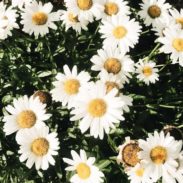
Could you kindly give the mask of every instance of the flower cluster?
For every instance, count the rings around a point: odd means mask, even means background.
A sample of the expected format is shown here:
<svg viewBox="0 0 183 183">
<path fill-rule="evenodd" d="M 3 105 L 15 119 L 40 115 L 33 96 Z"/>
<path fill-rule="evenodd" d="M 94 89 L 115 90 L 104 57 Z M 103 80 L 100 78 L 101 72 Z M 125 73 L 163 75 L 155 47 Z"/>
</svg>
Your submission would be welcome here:
<svg viewBox="0 0 183 183">
<path fill-rule="evenodd" d="M 6 105 L 3 120 L 4 123 L 3 130 L 6 136 L 16 133 L 15 139 L 19 147 L 19 158 L 21 162 L 26 161 L 26 167 L 31 168 L 35 163 L 35 168 L 45 170 L 49 169 L 49 164 L 55 165 L 55 160 L 52 156 L 59 155 L 60 143 L 58 138 L 59 133 L 53 132 L 49 125 L 49 121 L 51 121 L 54 114 L 50 114 L 48 108 L 52 103 L 57 104 L 69 113 L 69 121 L 75 125 L 83 137 L 89 137 L 98 140 L 102 140 L 113 132 L 118 129 L 120 123 L 125 123 L 125 113 L 129 113 L 133 104 L 133 96 L 124 92 L 134 77 L 147 86 L 155 84 L 161 78 L 159 74 L 165 66 L 160 65 L 153 56 L 157 54 L 170 54 L 171 63 L 176 64 L 181 67 L 183 66 L 183 9 L 179 11 L 174 8 L 163 0 L 143 0 L 140 4 L 141 9 L 138 13 L 134 13 L 132 9 L 125 0 L 65 0 L 64 9 L 55 10 L 51 2 L 45 3 L 34 0 L 12 0 L 10 7 L 1 1 L 0 6 L 0 42 L 4 42 L 16 33 L 16 29 L 22 30 L 21 34 L 27 34 L 34 40 L 38 40 L 49 35 L 52 31 L 56 34 L 61 34 L 59 27 L 64 27 L 64 31 L 74 30 L 78 36 L 89 30 L 89 26 L 93 23 L 97 23 L 96 33 L 100 34 L 101 42 L 101 47 L 95 50 L 89 61 L 91 68 L 80 69 L 79 65 L 75 64 L 71 67 L 69 63 L 64 65 L 61 69 L 55 71 L 50 88 L 46 88 L 48 92 L 42 91 L 38 91 L 30 96 L 27 95 L 16 97 L 11 105 Z M 149 134 L 147 140 L 131 140 L 127 137 L 125 143 L 119 146 L 119 154 L 117 157 L 118 164 L 122 163 L 124 170 L 128 177 L 131 183 L 154 183 L 161 179 L 163 183 L 173 183 L 177 182 L 182 183 L 183 179 L 183 161 L 182 140 L 177 140 L 169 133 L 155 131 L 153 135 Z M 70 179 L 70 182 L 77 183 L 97 183 L 104 182 L 105 176 L 95 162 L 99 158 L 89 157 L 93 153 L 80 148 L 71 150 L 72 159 L 62 158 L 69 166 L 64 170 L 74 172 Z M 140 42 L 140 36 L 144 34 L 143 27 L 154 30 L 155 41 L 157 45 L 148 55 L 142 54 L 142 58 L 136 60 L 132 52 Z M 58 131 L 57 126 L 55 126 L 55 131 Z M 75 150 L 80 150 L 79 155 Z M 143 20 L 144 24 L 140 22 Z"/>
</svg>

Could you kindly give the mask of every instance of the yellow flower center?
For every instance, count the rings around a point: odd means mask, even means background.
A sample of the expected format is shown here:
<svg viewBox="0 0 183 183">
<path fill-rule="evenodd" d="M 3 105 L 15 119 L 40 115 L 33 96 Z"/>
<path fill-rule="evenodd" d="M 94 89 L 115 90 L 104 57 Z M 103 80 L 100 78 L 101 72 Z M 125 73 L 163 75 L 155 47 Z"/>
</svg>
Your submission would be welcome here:
<svg viewBox="0 0 183 183">
<path fill-rule="evenodd" d="M 47 139 L 43 138 L 38 138 L 34 140 L 31 145 L 31 150 L 34 154 L 38 156 L 42 156 L 46 155 L 49 149 L 49 141 L 48 143 Z"/>
<path fill-rule="evenodd" d="M 68 79 L 64 84 L 64 88 L 65 92 L 69 95 L 73 95 L 78 93 L 80 85 L 80 82 L 76 79 Z"/>
<path fill-rule="evenodd" d="M 106 69 L 108 73 L 118 74 L 121 70 L 122 66 L 119 60 L 115 58 L 109 58 L 105 61 L 104 66 L 105 70 Z"/>
<path fill-rule="evenodd" d="M 136 170 L 135 173 L 138 177 L 142 177 L 144 173 L 144 169 L 142 168 L 140 168 Z"/>
<path fill-rule="evenodd" d="M 138 157 L 138 152 L 141 150 L 138 144 L 139 143 L 130 143 L 128 144 L 123 148 L 122 152 L 122 156 L 123 160 L 126 165 L 134 167 L 136 164 L 140 162 L 139 158 Z"/>
<path fill-rule="evenodd" d="M 160 146 L 157 146 L 151 150 L 150 155 L 151 160 L 156 164 L 161 164 L 165 163 L 165 162 L 167 159 L 167 151 L 164 147 Z"/>
<path fill-rule="evenodd" d="M 114 88 L 118 89 L 119 91 L 119 87 L 117 83 L 108 81 L 105 83 L 106 87 L 106 93 L 108 93 Z"/>
<path fill-rule="evenodd" d="M 48 19 L 48 17 L 46 13 L 42 12 L 37 12 L 33 14 L 32 17 L 32 22 L 36 25 L 42 25 L 46 24 L 46 23 Z"/>
<path fill-rule="evenodd" d="M 182 24 L 181 25 L 183 30 L 183 17 L 180 18 L 178 18 L 176 19 L 176 23 Z"/>
<path fill-rule="evenodd" d="M 35 125 L 36 121 L 36 115 L 33 111 L 29 110 L 25 110 L 25 111 L 20 112 L 18 115 L 16 120 L 18 124 L 21 128 L 30 128 Z"/>
<path fill-rule="evenodd" d="M 109 2 L 105 4 L 105 10 L 104 10 L 106 14 L 110 16 L 115 15 L 118 13 L 119 9 L 117 4 L 112 2 Z"/>
<path fill-rule="evenodd" d="M 107 110 L 107 106 L 106 102 L 102 99 L 96 98 L 98 99 L 94 99 L 90 101 L 88 107 L 88 111 L 92 117 L 101 117 L 105 114 Z"/>
<path fill-rule="evenodd" d="M 160 7 L 157 6 L 157 5 L 153 5 L 148 8 L 148 13 L 150 17 L 154 19 L 154 18 L 158 18 L 161 14 L 161 10 Z"/>
<path fill-rule="evenodd" d="M 183 38 L 178 38 L 174 39 L 172 44 L 175 49 L 179 52 L 182 52 L 183 50 Z"/>
<path fill-rule="evenodd" d="M 93 3 L 93 1 L 91 0 L 77 0 L 77 4 L 80 9 L 83 10 L 88 10 L 92 7 Z"/>
<path fill-rule="evenodd" d="M 68 16 L 68 17 L 70 21 L 75 23 L 79 22 L 77 14 L 76 17 L 73 13 L 69 13 Z"/>
<path fill-rule="evenodd" d="M 91 171 L 89 166 L 85 163 L 79 163 L 76 168 L 77 173 L 80 178 L 83 179 L 88 179 L 90 177 Z"/>
<path fill-rule="evenodd" d="M 113 30 L 113 34 L 116 39 L 121 39 L 126 36 L 127 32 L 127 29 L 125 27 L 121 26 L 118 26 Z"/>
<path fill-rule="evenodd" d="M 152 75 L 152 68 L 149 66 L 144 66 L 143 71 L 142 69 L 143 74 L 147 77 Z"/>
</svg>

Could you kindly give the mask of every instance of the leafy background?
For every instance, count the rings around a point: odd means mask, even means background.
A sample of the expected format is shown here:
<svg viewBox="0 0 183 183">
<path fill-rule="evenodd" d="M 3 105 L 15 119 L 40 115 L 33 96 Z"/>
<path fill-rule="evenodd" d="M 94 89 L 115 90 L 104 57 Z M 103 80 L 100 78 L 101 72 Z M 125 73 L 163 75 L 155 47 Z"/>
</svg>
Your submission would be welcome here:
<svg viewBox="0 0 183 183">
<path fill-rule="evenodd" d="M 118 165 L 115 160 L 118 153 L 117 148 L 124 140 L 125 136 L 129 136 L 133 139 L 146 138 L 148 132 L 152 132 L 156 129 L 161 130 L 166 124 L 178 126 L 182 131 L 183 111 L 183 69 L 178 65 L 172 65 L 169 57 L 158 52 L 159 45 L 154 44 L 155 37 L 150 27 L 143 26 L 143 31 L 140 37 L 139 43 L 130 53 L 132 59 L 136 62 L 141 58 L 149 56 L 159 65 L 160 73 L 160 81 L 153 85 L 148 86 L 136 80 L 135 76 L 131 79 L 130 84 L 126 84 L 122 92 L 133 97 L 134 101 L 129 113 L 124 114 L 126 120 L 119 125 L 116 130 L 111 131 L 110 135 L 105 135 L 104 140 L 95 139 L 86 134 L 82 135 L 77 127 L 77 122 L 69 122 L 69 111 L 58 103 L 53 102 L 47 109 L 53 116 L 46 122 L 51 131 L 57 131 L 60 142 L 60 146 L 59 155 L 55 157 L 56 161 L 56 166 L 50 166 L 47 171 L 37 171 L 33 168 L 29 169 L 22 163 L 19 162 L 18 147 L 15 140 L 15 134 L 8 136 L 4 135 L 2 118 L 5 111 L 5 106 L 12 103 L 13 99 L 23 95 L 31 95 L 38 90 L 50 91 L 57 72 L 63 72 L 63 64 L 68 64 L 72 69 L 73 65 L 78 65 L 79 71 L 86 70 L 95 78 L 98 73 L 91 71 L 91 64 L 90 59 L 102 46 L 102 41 L 98 32 L 98 28 L 100 21 L 89 24 L 89 31 L 83 31 L 81 35 L 77 34 L 71 29 L 66 32 L 59 22 L 57 31 L 52 31 L 44 37 L 36 39 L 21 31 L 22 26 L 18 29 L 13 31 L 13 36 L 3 41 L 0 41 L 0 183 L 19 183 L 23 182 L 36 183 L 67 183 L 72 173 L 65 172 L 66 164 L 63 163 L 62 158 L 66 157 L 70 158 L 70 151 L 73 149 L 77 151 L 84 149 L 87 151 L 89 156 L 93 156 L 97 159 L 96 163 L 105 174 L 105 183 L 121 183 L 129 182 L 121 165 Z M 128 0 L 132 13 L 131 17 L 134 17 L 144 25 L 137 15 L 140 1 L 132 1 Z M 64 9 L 63 1 L 59 0 L 53 0 L 54 10 Z M 183 3 L 179 0 L 171 1 L 168 2 L 178 9 L 183 8 Z M 10 4 L 10 1 L 5 2 Z"/>
</svg>

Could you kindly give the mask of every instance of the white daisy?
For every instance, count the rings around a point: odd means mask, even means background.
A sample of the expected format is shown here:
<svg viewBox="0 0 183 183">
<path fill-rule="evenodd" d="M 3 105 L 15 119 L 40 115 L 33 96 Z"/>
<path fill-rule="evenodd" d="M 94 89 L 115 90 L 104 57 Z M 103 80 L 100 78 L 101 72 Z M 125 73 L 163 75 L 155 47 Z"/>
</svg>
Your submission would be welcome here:
<svg viewBox="0 0 183 183">
<path fill-rule="evenodd" d="M 174 183 L 174 179 L 171 175 L 175 173 L 177 166 L 178 168 L 178 164 L 176 160 L 178 159 L 182 146 L 182 141 L 177 141 L 172 137 L 169 134 L 169 133 L 165 136 L 163 132 L 157 133 L 159 132 L 155 131 L 154 135 L 148 134 L 148 138 L 145 140 L 140 139 L 139 142 L 139 146 L 143 150 L 139 152 L 139 157 L 141 160 L 141 162 L 151 177 L 156 181 L 161 177 L 162 177 L 162 182 L 169 183 Z"/>
<path fill-rule="evenodd" d="M 12 36 L 12 32 L 11 31 L 15 28 L 19 28 L 18 24 L 16 22 L 17 17 L 18 17 L 17 11 L 12 8 L 12 6 L 10 6 L 7 8 L 5 4 L 2 2 L 0 2 L 0 39 L 4 40 L 5 39 L 9 36 Z"/>
<path fill-rule="evenodd" d="M 24 5 L 29 3 L 33 1 L 34 0 L 12 0 L 11 2 L 13 7 L 16 7 L 17 6 L 21 9 Z"/>
<path fill-rule="evenodd" d="M 179 165 L 177 169 L 175 174 L 173 174 L 174 178 L 179 182 L 177 183 L 182 183 L 183 177 L 183 152 L 181 152 L 177 161 L 178 161 L 178 165 Z"/>
<path fill-rule="evenodd" d="M 128 169 L 127 167 L 133 167 L 137 165 L 140 161 L 140 159 L 138 157 L 138 153 L 140 150 L 140 148 L 138 142 L 139 141 L 131 140 L 130 137 L 126 137 L 124 143 L 118 147 L 119 153 L 117 157 L 117 164 L 122 163 L 124 167 Z"/>
<path fill-rule="evenodd" d="M 158 70 L 156 67 L 155 69 L 156 65 L 154 62 L 150 61 L 145 61 L 142 59 L 140 59 L 138 63 L 136 65 L 136 73 L 138 74 L 137 77 L 139 80 L 145 82 L 145 84 L 149 85 L 150 83 L 154 83 L 159 80 Z"/>
<path fill-rule="evenodd" d="M 138 22 L 135 21 L 135 19 L 131 19 L 127 16 L 112 16 L 112 18 L 107 20 L 102 20 L 102 24 L 100 27 L 99 32 L 103 35 L 100 37 L 104 38 L 103 44 L 104 48 L 111 47 L 115 48 L 118 47 L 120 48 L 121 52 L 128 52 L 129 50 L 129 48 L 134 48 L 135 44 L 139 43 L 138 42 L 139 36 L 141 31 L 141 27 Z"/>
<path fill-rule="evenodd" d="M 129 175 L 128 179 L 130 180 L 130 183 L 152 183 L 154 182 L 152 178 L 151 179 L 148 172 L 147 174 L 145 167 L 144 167 L 140 164 L 138 163 L 135 167 L 131 168 L 127 171 L 128 177 Z"/>
<path fill-rule="evenodd" d="M 116 96 L 118 92 L 117 88 L 110 91 L 110 92 L 106 94 L 106 86 L 101 82 L 99 81 L 95 83 L 90 83 L 87 87 L 81 88 L 80 92 L 77 98 L 77 102 L 76 102 L 74 107 L 76 107 L 70 112 L 75 116 L 71 117 L 72 122 L 73 121 L 80 120 L 79 127 L 82 133 L 86 132 L 90 127 L 90 135 L 95 137 L 94 138 L 100 137 L 100 139 L 103 139 L 104 135 L 104 131 L 108 134 L 110 130 L 110 128 L 115 128 L 115 123 L 119 123 L 120 121 L 124 120 L 122 107 L 124 106 L 124 102 L 121 98 Z"/>
<path fill-rule="evenodd" d="M 62 11 L 61 19 L 63 22 L 63 23 L 65 26 L 66 31 L 70 28 L 72 27 L 76 32 L 81 33 L 82 28 L 83 29 L 86 30 L 88 29 L 87 26 L 89 22 L 86 20 L 85 19 L 79 20 L 77 15 L 75 15 L 69 11 Z"/>
<path fill-rule="evenodd" d="M 166 0 L 144 0 L 142 4 L 141 5 L 141 11 L 139 13 L 140 17 L 145 20 L 144 21 L 145 25 L 149 26 L 150 25 L 155 26 L 160 25 L 158 24 L 164 21 L 167 21 L 168 15 L 168 11 L 171 7 L 169 3 L 165 3 Z"/>
<path fill-rule="evenodd" d="M 181 25 L 181 26 L 183 30 L 183 9 L 180 10 L 180 13 L 177 9 L 173 8 L 175 9 L 171 9 L 169 10 L 171 15 L 173 19 L 176 23 Z"/>
<path fill-rule="evenodd" d="M 163 37 L 164 36 L 163 31 L 168 27 L 175 26 L 175 22 L 173 21 L 171 16 L 169 14 L 166 19 L 166 20 L 161 21 L 160 19 L 159 24 L 155 25 L 154 26 L 152 29 L 155 33 L 155 35 L 159 37 Z"/>
<path fill-rule="evenodd" d="M 93 56 L 91 59 L 91 61 L 94 65 L 90 68 L 95 71 L 100 71 L 103 69 L 104 69 L 109 73 L 111 73 L 115 75 L 120 75 L 117 77 L 121 77 L 122 81 L 125 82 L 129 82 L 129 79 L 127 78 L 131 78 L 131 73 L 134 72 L 134 62 L 130 59 L 129 55 L 126 55 L 123 53 L 117 48 L 111 48 L 109 47 L 105 49 L 101 49 L 97 51 L 98 54 Z"/>
<path fill-rule="evenodd" d="M 90 75 L 86 72 L 82 71 L 83 72 L 78 73 L 77 68 L 77 66 L 74 66 L 71 71 L 67 65 L 64 65 L 63 70 L 64 70 L 64 74 L 60 73 L 58 73 L 56 77 L 57 81 L 53 82 L 54 87 L 55 88 L 51 90 L 51 92 L 53 100 L 58 102 L 62 102 L 63 107 L 64 106 L 68 105 L 68 109 L 72 107 L 74 102 L 75 102 L 75 98 L 76 98 L 79 92 L 80 87 L 87 84 L 90 79 Z"/>
<path fill-rule="evenodd" d="M 52 156 L 58 154 L 59 144 L 58 138 L 57 137 L 57 133 L 53 132 L 49 134 L 49 129 L 46 125 L 41 127 L 34 127 L 30 129 L 25 129 L 24 131 L 18 132 L 16 138 L 17 142 L 20 146 L 18 153 L 21 154 L 19 159 L 23 163 L 26 159 L 26 167 L 31 168 L 35 162 L 36 170 L 41 169 L 45 170 L 49 168 L 49 163 L 54 166 L 55 162 L 55 161 Z"/>
<path fill-rule="evenodd" d="M 6 135 L 9 135 L 15 132 L 23 129 L 24 130 L 27 128 L 31 128 L 34 126 L 40 126 L 44 125 L 44 121 L 50 118 L 51 115 L 46 113 L 45 108 L 46 108 L 46 104 L 42 104 L 37 96 L 35 99 L 32 95 L 29 99 L 27 96 L 24 96 L 13 100 L 13 105 L 8 105 L 6 108 L 6 109 L 9 114 L 6 114 L 3 119 L 4 123 L 5 121 L 4 128 L 5 129 L 3 129 Z"/>
<path fill-rule="evenodd" d="M 178 29 L 176 25 L 176 27 L 173 27 L 167 28 L 163 31 L 164 37 L 161 37 L 156 40 L 164 45 L 160 48 L 160 51 L 167 54 L 171 54 L 170 57 L 172 61 L 173 64 L 178 63 L 182 66 L 183 66 L 183 29 L 182 29 L 179 27 Z"/>
<path fill-rule="evenodd" d="M 84 150 L 80 150 L 80 155 L 78 154 L 73 150 L 71 151 L 72 159 L 64 158 L 63 157 L 64 162 L 65 162 L 70 165 L 64 170 L 71 171 L 75 171 L 75 174 L 71 177 L 70 182 L 73 183 L 100 183 L 104 181 L 103 179 L 104 175 L 99 169 L 99 168 L 94 165 L 95 161 L 95 159 L 96 158 L 92 157 L 87 158 L 86 152 Z"/>
<path fill-rule="evenodd" d="M 22 17 L 21 24 L 23 24 L 23 31 L 31 35 L 34 34 L 37 38 L 39 35 L 43 36 L 48 33 L 49 33 L 49 28 L 56 30 L 57 28 L 57 27 L 54 22 L 60 20 L 60 11 L 50 13 L 52 12 L 53 6 L 51 3 L 47 3 L 43 5 L 41 1 L 39 1 L 39 4 L 37 1 L 33 1 L 32 3 L 26 5 L 21 14 Z"/>
<path fill-rule="evenodd" d="M 107 92 L 107 93 L 111 91 L 114 88 L 118 89 L 118 90 L 124 87 L 123 86 L 123 85 L 125 81 L 119 76 L 121 75 L 114 75 L 113 73 L 109 73 L 104 69 L 102 69 L 98 76 L 101 81 L 106 85 L 107 89 L 106 88 Z"/>
<path fill-rule="evenodd" d="M 105 0 L 103 5 L 104 7 L 103 16 L 102 14 L 102 19 L 112 18 L 111 17 L 111 16 L 115 16 L 118 15 L 122 16 L 124 15 L 128 15 L 130 14 L 130 10 L 129 6 L 128 6 L 126 1 L 122 0 Z"/>
<path fill-rule="evenodd" d="M 67 7 L 69 11 L 73 12 L 74 15 L 78 15 L 79 20 L 85 19 L 86 20 L 90 22 L 93 22 L 94 18 L 94 16 L 97 20 L 101 18 L 102 14 L 102 12 L 104 8 L 101 3 L 104 1 L 102 0 L 70 0 L 65 0 L 66 6 Z"/>
</svg>

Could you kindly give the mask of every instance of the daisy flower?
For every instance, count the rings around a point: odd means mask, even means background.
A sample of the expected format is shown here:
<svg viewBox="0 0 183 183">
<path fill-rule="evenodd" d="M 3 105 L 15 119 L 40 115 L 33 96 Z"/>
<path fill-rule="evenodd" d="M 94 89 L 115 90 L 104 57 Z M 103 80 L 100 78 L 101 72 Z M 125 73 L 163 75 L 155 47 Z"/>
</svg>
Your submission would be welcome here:
<svg viewBox="0 0 183 183">
<path fill-rule="evenodd" d="M 177 141 L 172 137 L 168 134 L 166 135 L 162 132 L 159 133 L 155 130 L 154 135 L 148 134 L 148 138 L 145 140 L 140 139 L 139 142 L 139 146 L 141 150 L 138 155 L 141 160 L 142 166 L 143 164 L 145 168 L 151 177 L 156 181 L 161 177 L 162 177 L 162 182 L 175 182 L 172 180 L 174 180 L 171 174 L 174 174 L 178 165 L 177 160 L 179 156 L 182 146 L 182 141 Z"/>
<path fill-rule="evenodd" d="M 121 15 L 121 16 L 125 15 L 129 15 L 130 14 L 130 10 L 129 6 L 128 6 L 126 1 L 120 0 L 105 0 L 103 5 L 104 7 L 103 16 L 102 14 L 102 19 L 112 18 L 110 17 L 112 16 Z"/>
<path fill-rule="evenodd" d="M 87 26 L 89 22 L 86 20 L 85 19 L 79 20 L 77 15 L 75 15 L 71 12 L 69 11 L 65 11 L 63 10 L 62 12 L 61 19 L 63 22 L 63 23 L 65 26 L 66 31 L 70 28 L 72 27 L 74 30 L 80 34 L 82 29 L 86 30 L 88 29 Z"/>
<path fill-rule="evenodd" d="M 23 24 L 23 31 L 31 35 L 34 34 L 37 38 L 39 35 L 43 36 L 48 33 L 49 33 L 49 28 L 56 30 L 57 28 L 57 27 L 54 22 L 60 20 L 60 11 L 55 12 L 51 12 L 53 8 L 53 6 L 51 3 L 47 3 L 43 5 L 42 2 L 33 1 L 32 3 L 26 5 L 21 14 L 22 17 L 21 24 Z"/>
<path fill-rule="evenodd" d="M 73 12 L 74 15 L 78 15 L 79 20 L 85 19 L 86 20 L 90 22 L 93 22 L 94 18 L 94 16 L 97 20 L 101 18 L 102 12 L 104 8 L 101 3 L 104 1 L 102 0 L 70 0 L 65 0 L 66 6 L 67 7 L 69 11 Z"/>
<path fill-rule="evenodd" d="M 111 91 L 114 87 L 115 88 L 119 90 L 122 88 L 123 88 L 124 81 L 123 80 L 119 75 L 114 75 L 113 73 L 109 73 L 104 69 L 102 69 L 98 76 L 100 80 L 101 81 L 105 84 L 107 89 L 106 90 L 107 93 Z"/>
<path fill-rule="evenodd" d="M 5 4 L 2 2 L 0 2 L 0 40 L 4 40 L 5 39 L 9 36 L 12 36 L 12 32 L 11 31 L 15 28 L 19 28 L 18 23 L 17 25 L 16 20 L 18 16 L 17 11 L 12 8 L 12 6 L 10 6 L 7 8 Z"/>
<path fill-rule="evenodd" d="M 120 121 L 124 120 L 123 114 L 123 110 L 122 109 L 124 105 L 124 101 L 119 97 L 116 96 L 118 92 L 117 88 L 112 90 L 106 94 L 106 86 L 101 82 L 99 81 L 95 83 L 90 83 L 90 85 L 86 87 L 81 88 L 81 89 L 76 102 L 74 108 L 71 112 L 72 115 L 75 115 L 70 119 L 73 121 L 80 120 L 79 127 L 82 133 L 86 132 L 90 127 L 90 135 L 95 137 L 94 138 L 100 137 L 100 139 L 103 139 L 104 135 L 104 131 L 108 134 L 110 130 L 110 128 L 115 128 L 115 123 L 119 123 Z"/>
<path fill-rule="evenodd" d="M 15 132 L 20 130 L 24 130 L 27 128 L 31 128 L 34 126 L 43 126 L 44 124 L 43 120 L 44 121 L 50 118 L 51 115 L 46 113 L 45 108 L 46 108 L 46 104 L 42 104 L 37 96 L 35 99 L 32 95 L 29 99 L 27 96 L 24 96 L 13 100 L 13 105 L 9 105 L 5 108 L 9 114 L 6 114 L 3 119 L 4 123 L 5 121 L 4 127 L 3 129 L 6 135 L 9 135 Z"/>
<path fill-rule="evenodd" d="M 63 157 L 63 161 L 69 165 L 65 170 L 68 171 L 73 171 L 76 173 L 71 177 L 70 182 L 73 183 L 100 183 L 104 181 L 103 179 L 104 175 L 99 169 L 99 168 L 94 165 L 95 161 L 95 159 L 96 158 L 92 157 L 87 158 L 86 152 L 84 150 L 80 150 L 80 154 L 78 154 L 73 150 L 71 151 L 72 159 L 64 158 Z"/>
<path fill-rule="evenodd" d="M 180 13 L 177 9 L 173 8 L 175 9 L 171 9 L 169 10 L 172 17 L 177 24 L 180 24 L 182 29 L 183 29 L 183 9 L 180 10 Z"/>
<path fill-rule="evenodd" d="M 149 85 L 150 83 L 154 83 L 159 80 L 159 75 L 157 74 L 158 70 L 156 67 L 155 69 L 156 65 L 154 62 L 150 61 L 148 61 L 148 62 L 141 59 L 140 59 L 138 63 L 136 65 L 136 73 L 138 74 L 137 77 L 139 80 L 145 82 L 145 84 Z"/>
<path fill-rule="evenodd" d="M 181 152 L 177 161 L 178 161 L 179 166 L 178 167 L 175 174 L 173 174 L 174 178 L 179 182 L 177 183 L 182 183 L 183 177 L 183 152 Z"/>
<path fill-rule="evenodd" d="M 25 5 L 32 2 L 34 0 L 12 0 L 11 2 L 13 7 L 19 6 L 17 7 L 21 9 L 24 5 Z"/>
<path fill-rule="evenodd" d="M 146 171 L 146 170 L 142 165 L 138 163 L 135 167 L 131 168 L 127 171 L 128 177 L 129 175 L 128 179 L 130 180 L 130 183 L 152 183 L 154 182 L 147 172 Z"/>
<path fill-rule="evenodd" d="M 123 82 L 129 82 L 128 78 L 131 78 L 131 74 L 130 73 L 134 72 L 134 63 L 130 58 L 130 57 L 123 52 L 123 53 L 117 48 L 112 48 L 108 47 L 108 48 L 98 50 L 97 52 L 98 54 L 93 56 L 91 59 L 91 61 L 94 65 L 90 68 L 95 71 L 100 71 L 103 69 L 107 71 L 109 73 L 111 73 L 115 75 L 120 75 L 117 77 L 121 77 Z"/>
<path fill-rule="evenodd" d="M 163 44 L 163 45 L 160 49 L 160 50 L 162 53 L 171 54 L 170 57 L 172 61 L 173 64 L 178 63 L 183 67 L 183 29 L 182 29 L 179 27 L 178 29 L 176 25 L 176 27 L 173 27 L 167 28 L 163 31 L 164 37 L 161 37 L 157 39 L 157 42 L 159 42 Z"/>
<path fill-rule="evenodd" d="M 166 0 L 144 0 L 142 4 L 141 5 L 141 11 L 139 13 L 140 17 L 143 19 L 146 26 L 153 25 L 151 26 L 159 25 L 159 23 L 166 21 L 166 20 L 168 17 L 168 11 L 171 7 L 169 3 L 165 3 Z"/>
<path fill-rule="evenodd" d="M 49 134 L 49 129 L 46 125 L 41 127 L 34 127 L 30 129 L 25 129 L 24 131 L 18 132 L 16 138 L 17 142 L 20 146 L 18 153 L 21 154 L 19 158 L 22 163 L 26 160 L 26 165 L 29 169 L 30 168 L 35 164 L 36 170 L 41 169 L 45 170 L 49 168 L 49 163 L 54 166 L 55 162 L 55 161 L 52 156 L 58 154 L 59 144 L 58 138 L 57 137 L 57 133 L 53 132 Z"/>
<path fill-rule="evenodd" d="M 118 147 L 119 153 L 117 157 L 117 164 L 122 163 L 125 168 L 129 167 L 133 167 L 137 165 L 140 161 L 140 159 L 138 157 L 138 153 L 140 150 L 140 148 L 138 142 L 139 141 L 131 140 L 130 137 L 126 137 L 124 143 Z"/>
<path fill-rule="evenodd" d="M 51 90 L 52 97 L 54 101 L 58 102 L 62 102 L 63 107 L 64 106 L 68 105 L 68 109 L 72 107 L 74 102 L 75 102 L 75 98 L 76 98 L 79 92 L 80 87 L 87 84 L 88 83 L 90 79 L 90 75 L 86 72 L 82 71 L 83 72 L 78 73 L 77 68 L 77 66 L 74 66 L 71 71 L 67 65 L 64 65 L 63 69 L 64 71 L 64 73 L 58 73 L 56 77 L 57 81 L 53 82 L 54 87 L 55 88 Z"/>
<path fill-rule="evenodd" d="M 102 20 L 102 24 L 100 27 L 99 32 L 103 35 L 100 37 L 104 38 L 103 44 L 104 48 L 111 47 L 115 48 L 118 47 L 120 48 L 121 52 L 128 52 L 129 50 L 129 48 L 134 48 L 135 44 L 139 43 L 138 42 L 139 36 L 141 31 L 141 27 L 138 22 L 135 21 L 135 19 L 131 19 L 127 16 L 112 16 L 112 18 L 107 20 Z"/>
</svg>

